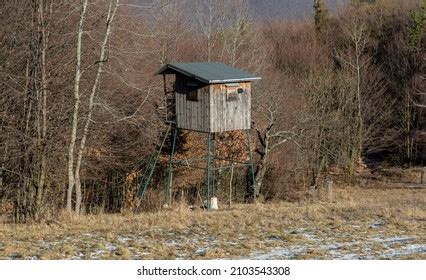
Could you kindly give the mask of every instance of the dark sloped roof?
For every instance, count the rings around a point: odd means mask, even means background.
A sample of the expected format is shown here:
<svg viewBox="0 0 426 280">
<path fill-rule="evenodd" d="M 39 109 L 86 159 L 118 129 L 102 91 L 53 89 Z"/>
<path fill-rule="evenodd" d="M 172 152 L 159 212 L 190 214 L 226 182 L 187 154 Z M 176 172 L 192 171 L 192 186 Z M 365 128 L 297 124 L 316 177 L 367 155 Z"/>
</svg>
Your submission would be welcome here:
<svg viewBox="0 0 426 280">
<path fill-rule="evenodd" d="M 159 70 L 158 74 L 162 74 L 166 72 L 171 70 L 196 79 L 204 83 L 209 84 L 221 83 L 238 82 L 260 80 L 261 78 L 253 75 L 241 70 L 227 65 L 223 63 L 215 62 L 194 62 L 190 63 L 178 63 L 166 64 Z"/>
</svg>

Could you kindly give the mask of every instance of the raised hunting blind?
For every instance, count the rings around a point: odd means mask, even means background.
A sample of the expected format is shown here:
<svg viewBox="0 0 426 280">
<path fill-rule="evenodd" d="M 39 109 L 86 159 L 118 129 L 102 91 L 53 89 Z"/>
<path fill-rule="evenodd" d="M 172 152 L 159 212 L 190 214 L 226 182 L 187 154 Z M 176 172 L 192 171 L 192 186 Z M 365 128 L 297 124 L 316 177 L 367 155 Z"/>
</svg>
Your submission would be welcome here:
<svg viewBox="0 0 426 280">
<path fill-rule="evenodd" d="M 144 169 L 144 173 L 139 181 L 139 197 L 142 197 L 151 180 L 156 166 L 167 139 L 172 139 L 165 192 L 165 205 L 170 205 L 172 201 L 173 168 L 180 165 L 206 170 L 206 208 L 210 209 L 214 208 L 217 200 L 215 196 L 218 171 L 232 166 L 241 165 L 248 167 L 253 187 L 254 189 L 254 170 L 250 146 L 251 108 L 251 82 L 262 79 L 261 78 L 222 63 L 214 62 L 194 62 L 192 63 L 174 63 L 165 65 L 156 73 L 163 76 L 166 105 L 165 120 L 167 127 L 162 139 L 150 161 Z M 249 156 L 249 162 L 238 162 L 234 160 L 216 157 L 216 151 L 215 134 L 223 132 L 239 130 L 247 131 L 247 149 Z M 179 130 L 189 130 L 207 134 L 206 151 L 205 157 L 180 160 L 175 159 Z M 222 164 L 218 167 L 218 161 L 231 163 L 226 166 Z M 169 76 L 174 76 L 174 80 L 170 82 Z"/>
<path fill-rule="evenodd" d="M 167 64 L 160 69 L 159 74 L 175 74 L 175 79 L 174 90 L 175 98 L 176 124 L 178 128 L 186 129 L 210 133 L 250 129 L 251 121 L 251 82 L 261 78 L 252 75 L 241 70 L 222 63 L 209 62 L 211 63 L 195 62 L 197 63 L 183 63 Z"/>
</svg>

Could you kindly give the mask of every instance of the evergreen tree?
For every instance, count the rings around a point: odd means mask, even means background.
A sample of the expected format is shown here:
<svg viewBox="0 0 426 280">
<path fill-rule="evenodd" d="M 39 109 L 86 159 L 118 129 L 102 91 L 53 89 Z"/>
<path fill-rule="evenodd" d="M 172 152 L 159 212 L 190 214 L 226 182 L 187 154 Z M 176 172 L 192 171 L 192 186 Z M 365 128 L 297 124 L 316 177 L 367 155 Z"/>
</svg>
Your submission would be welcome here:
<svg viewBox="0 0 426 280">
<path fill-rule="evenodd" d="M 329 12 L 326 4 L 321 0 L 314 0 L 314 9 L 315 13 L 314 17 L 315 21 L 315 29 L 318 37 L 323 39 L 325 35 L 328 26 L 329 18 Z"/>
<path fill-rule="evenodd" d="M 422 3 L 420 9 L 416 11 L 412 12 L 411 17 L 412 22 L 410 28 L 409 32 L 410 38 L 410 46 L 417 49 L 420 48 L 421 41 L 423 36 L 424 28 L 424 24 L 426 20 L 426 0 L 422 0 Z"/>
</svg>

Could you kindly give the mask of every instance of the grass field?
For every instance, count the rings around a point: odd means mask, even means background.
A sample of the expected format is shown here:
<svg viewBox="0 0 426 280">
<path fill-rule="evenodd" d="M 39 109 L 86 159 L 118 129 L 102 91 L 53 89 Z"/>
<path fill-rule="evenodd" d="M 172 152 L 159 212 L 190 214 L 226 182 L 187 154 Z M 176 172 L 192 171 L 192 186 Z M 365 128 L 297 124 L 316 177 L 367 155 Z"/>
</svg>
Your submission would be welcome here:
<svg viewBox="0 0 426 280">
<path fill-rule="evenodd" d="M 58 220 L 45 223 L 28 225 L 0 224 L 0 259 L 214 259 L 218 258 L 243 259 L 426 259 L 426 188 L 383 187 L 379 188 L 343 187 L 335 187 L 332 197 L 320 194 L 311 200 L 297 203 L 288 203 L 284 202 L 250 205 L 238 205 L 213 212 L 189 209 L 184 205 L 154 213 L 130 214 L 108 214 L 78 217 L 63 215 Z"/>
</svg>

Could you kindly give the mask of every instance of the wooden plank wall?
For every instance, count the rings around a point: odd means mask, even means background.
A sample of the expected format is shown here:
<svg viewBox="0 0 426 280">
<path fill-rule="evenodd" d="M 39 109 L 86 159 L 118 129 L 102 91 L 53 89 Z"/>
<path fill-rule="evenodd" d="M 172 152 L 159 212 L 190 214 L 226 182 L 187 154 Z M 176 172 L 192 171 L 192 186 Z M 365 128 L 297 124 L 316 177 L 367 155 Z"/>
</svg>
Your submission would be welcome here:
<svg viewBox="0 0 426 280">
<path fill-rule="evenodd" d="M 178 76 L 177 74 L 175 87 L 176 99 L 176 109 L 177 127 L 192 130 L 204 132 L 209 132 L 209 125 L 210 127 L 209 116 L 210 111 L 209 108 L 209 86 L 207 85 L 198 89 L 198 101 L 190 101 L 186 99 L 186 95 L 188 92 L 188 88 L 187 86 L 188 82 L 195 82 L 183 76 Z"/>
<path fill-rule="evenodd" d="M 251 86 L 250 82 L 244 82 L 240 83 L 240 87 L 244 89 L 244 93 L 238 94 L 238 99 L 233 101 L 227 101 L 226 86 L 223 84 L 206 85 L 198 89 L 198 101 L 190 101 L 185 98 L 188 91 L 187 83 L 196 81 L 182 75 L 177 75 L 175 84 L 176 102 L 176 111 L 177 125 L 179 128 L 205 132 L 220 132 L 238 130 L 250 129 L 251 123 Z"/>
<path fill-rule="evenodd" d="M 227 101 L 226 88 L 225 84 L 210 85 L 210 132 L 220 132 L 236 130 L 250 129 L 251 123 L 251 85 L 248 81 L 244 83 L 240 83 L 240 87 L 244 89 L 244 93 L 238 94 L 238 100 L 232 101 Z"/>
</svg>

